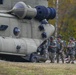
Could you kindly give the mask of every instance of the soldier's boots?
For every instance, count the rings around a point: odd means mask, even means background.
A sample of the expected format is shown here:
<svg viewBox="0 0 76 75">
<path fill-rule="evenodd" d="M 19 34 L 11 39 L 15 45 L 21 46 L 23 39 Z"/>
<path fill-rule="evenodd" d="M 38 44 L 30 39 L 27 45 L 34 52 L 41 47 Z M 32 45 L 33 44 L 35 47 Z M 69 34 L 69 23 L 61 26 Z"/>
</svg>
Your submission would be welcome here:
<svg viewBox="0 0 76 75">
<path fill-rule="evenodd" d="M 72 61 L 71 64 L 74 64 L 74 61 Z M 70 63 L 70 61 L 69 61 L 65 63 Z"/>
<path fill-rule="evenodd" d="M 67 63 L 67 64 L 71 62 L 69 61 L 65 63 Z"/>
<path fill-rule="evenodd" d="M 72 64 L 74 64 L 73 60 L 71 63 Z"/>
</svg>

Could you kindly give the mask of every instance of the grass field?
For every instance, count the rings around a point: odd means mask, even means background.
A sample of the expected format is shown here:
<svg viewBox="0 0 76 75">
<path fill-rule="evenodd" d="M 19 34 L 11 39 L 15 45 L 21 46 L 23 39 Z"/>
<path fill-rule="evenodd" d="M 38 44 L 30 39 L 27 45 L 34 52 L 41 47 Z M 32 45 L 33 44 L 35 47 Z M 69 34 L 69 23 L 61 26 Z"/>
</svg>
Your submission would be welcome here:
<svg viewBox="0 0 76 75">
<path fill-rule="evenodd" d="M 16 62 L 18 63 L 14 62 L 0 62 L 0 75 L 76 75 L 76 64 L 58 64 L 44 63 L 22 63 Z"/>
</svg>

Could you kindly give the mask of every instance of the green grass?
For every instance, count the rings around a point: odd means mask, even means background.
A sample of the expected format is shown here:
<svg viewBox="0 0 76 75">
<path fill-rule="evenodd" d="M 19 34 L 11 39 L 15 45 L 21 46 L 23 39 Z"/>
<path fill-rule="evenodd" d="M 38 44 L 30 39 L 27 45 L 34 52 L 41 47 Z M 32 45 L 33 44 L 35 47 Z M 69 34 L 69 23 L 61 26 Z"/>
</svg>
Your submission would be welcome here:
<svg viewBox="0 0 76 75">
<path fill-rule="evenodd" d="M 76 64 L 58 64 L 44 63 L 22 63 L 8 62 L 0 62 L 0 75 L 76 75 Z"/>
</svg>

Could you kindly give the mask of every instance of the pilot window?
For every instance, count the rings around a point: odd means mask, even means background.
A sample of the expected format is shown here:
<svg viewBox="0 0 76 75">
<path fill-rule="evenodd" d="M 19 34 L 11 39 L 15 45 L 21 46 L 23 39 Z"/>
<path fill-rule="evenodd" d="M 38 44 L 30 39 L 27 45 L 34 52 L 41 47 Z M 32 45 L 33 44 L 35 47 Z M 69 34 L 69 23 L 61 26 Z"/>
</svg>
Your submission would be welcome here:
<svg viewBox="0 0 76 75">
<path fill-rule="evenodd" d="M 3 4 L 3 0 L 0 0 L 0 4 Z"/>
</svg>

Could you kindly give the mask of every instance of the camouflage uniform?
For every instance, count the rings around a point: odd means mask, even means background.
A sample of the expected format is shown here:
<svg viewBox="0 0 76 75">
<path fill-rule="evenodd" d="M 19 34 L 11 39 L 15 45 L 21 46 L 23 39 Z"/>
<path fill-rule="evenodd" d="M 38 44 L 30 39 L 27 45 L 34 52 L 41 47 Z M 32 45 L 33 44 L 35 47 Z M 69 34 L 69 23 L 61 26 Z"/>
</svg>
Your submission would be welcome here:
<svg viewBox="0 0 76 75">
<path fill-rule="evenodd" d="M 58 37 L 56 43 L 57 41 L 57 49 L 56 53 L 57 63 L 59 63 L 59 59 L 61 56 L 62 63 L 64 63 L 64 47 L 63 42 L 60 37 Z"/>
<path fill-rule="evenodd" d="M 72 39 L 68 44 L 67 48 L 68 56 L 69 59 L 67 63 L 71 63 L 69 62 L 74 63 L 75 53 L 75 43 Z"/>
<path fill-rule="evenodd" d="M 52 36 L 50 41 L 49 39 L 50 43 L 49 41 L 49 46 L 48 50 L 49 52 L 49 56 L 51 63 L 54 63 L 55 61 L 56 49 L 57 45 L 55 41 L 54 42 L 53 38 Z"/>
<path fill-rule="evenodd" d="M 40 53 L 40 57 L 38 59 L 42 61 L 45 61 L 49 59 L 48 46 L 48 40 L 44 40 L 46 41 L 43 41 L 41 45 L 38 47 L 37 52 Z"/>
<path fill-rule="evenodd" d="M 76 58 L 76 40 L 75 42 L 75 60 Z"/>
</svg>

